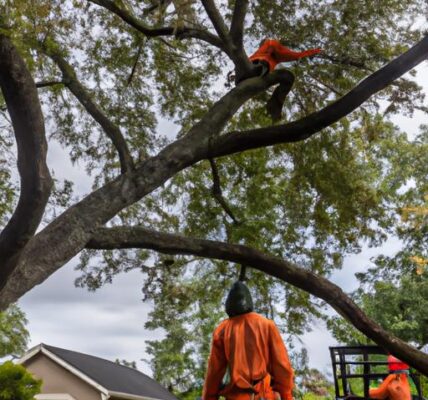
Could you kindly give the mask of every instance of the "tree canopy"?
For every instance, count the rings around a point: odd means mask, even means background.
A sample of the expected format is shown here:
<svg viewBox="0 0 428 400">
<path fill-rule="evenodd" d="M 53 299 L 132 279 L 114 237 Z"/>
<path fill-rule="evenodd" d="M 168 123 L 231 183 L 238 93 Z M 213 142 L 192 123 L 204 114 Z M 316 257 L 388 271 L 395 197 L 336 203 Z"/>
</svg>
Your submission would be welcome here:
<svg viewBox="0 0 428 400">
<path fill-rule="evenodd" d="M 312 319 L 322 317 L 326 302 L 359 331 L 427 375 L 428 356 L 386 330 L 372 320 L 338 286 L 327 280 L 334 270 L 342 267 L 345 255 L 360 252 L 363 244 L 379 246 L 391 235 L 404 234 L 401 218 L 405 208 L 422 206 L 426 192 L 427 128 L 412 138 L 391 122 L 391 116 L 428 110 L 420 87 L 414 80 L 413 68 L 428 57 L 428 37 L 424 31 L 428 6 L 424 0 L 256 1 L 241 0 L 229 1 L 94 0 L 46 1 L 4 0 L 0 20 L 1 156 L 0 304 L 5 307 L 44 280 L 77 254 L 81 254 L 79 285 L 95 290 L 121 272 L 138 267 L 145 275 L 144 296 L 156 304 L 147 328 L 164 327 L 167 339 L 149 344 L 156 376 L 166 357 L 176 373 L 163 372 L 166 383 L 184 391 L 193 389 L 185 382 L 199 382 L 213 324 L 224 316 L 221 306 L 226 290 L 237 276 L 236 264 L 252 267 L 247 276 L 259 311 L 275 319 L 282 331 L 297 335 L 308 329 Z M 264 37 L 277 37 L 296 50 L 317 47 L 324 49 L 319 56 L 289 64 L 262 77 L 252 77 L 253 67 L 248 58 Z M 66 148 L 72 161 L 84 166 L 93 177 L 92 193 L 75 194 L 72 183 L 55 179 L 46 163 L 47 143 L 56 141 Z M 264 107 L 274 87 L 294 76 L 294 85 L 284 104 L 282 121 L 273 125 Z M 426 229 L 406 226 L 413 239 L 404 244 L 417 260 L 426 259 Z M 164 119 L 174 122 L 177 132 L 161 130 Z M 243 80 L 237 86 L 226 80 L 230 71 Z M 17 191 L 15 160 L 20 181 Z"/>
<path fill-rule="evenodd" d="M 26 327 L 27 321 L 25 314 L 17 305 L 13 304 L 1 313 L 0 311 L 0 358 L 7 357 L 5 356 L 20 357 L 25 353 L 29 338 L 29 333 Z"/>
</svg>

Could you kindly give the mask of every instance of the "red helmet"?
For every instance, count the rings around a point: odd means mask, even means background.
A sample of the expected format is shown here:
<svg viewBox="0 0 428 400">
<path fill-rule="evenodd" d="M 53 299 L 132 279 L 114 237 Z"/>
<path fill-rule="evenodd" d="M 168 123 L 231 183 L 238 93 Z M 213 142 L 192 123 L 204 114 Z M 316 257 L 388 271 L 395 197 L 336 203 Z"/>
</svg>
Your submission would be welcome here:
<svg viewBox="0 0 428 400">
<path fill-rule="evenodd" d="M 403 370 L 407 370 L 410 368 L 409 365 L 403 362 L 397 358 L 391 355 L 389 355 L 387 359 L 389 371 L 396 371 Z"/>
</svg>

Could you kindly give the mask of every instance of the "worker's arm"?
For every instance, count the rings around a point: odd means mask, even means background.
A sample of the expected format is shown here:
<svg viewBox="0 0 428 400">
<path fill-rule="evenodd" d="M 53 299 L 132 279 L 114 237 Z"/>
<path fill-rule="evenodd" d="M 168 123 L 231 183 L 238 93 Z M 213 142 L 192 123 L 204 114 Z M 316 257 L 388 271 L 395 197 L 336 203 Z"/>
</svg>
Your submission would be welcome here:
<svg viewBox="0 0 428 400">
<path fill-rule="evenodd" d="M 270 336 L 269 340 L 270 358 L 270 373 L 273 379 L 273 390 L 279 393 L 281 397 L 281 400 L 292 400 L 292 390 L 294 386 L 294 373 L 289 360 L 288 354 L 278 329 L 272 321 L 270 321 Z"/>
<path fill-rule="evenodd" d="M 282 62 L 291 61 L 310 56 L 317 54 L 321 52 L 321 49 L 312 49 L 300 52 L 294 51 L 285 46 L 283 46 L 279 43 L 277 42 L 274 47 L 274 53 L 278 61 Z"/>
<path fill-rule="evenodd" d="M 208 361 L 208 365 L 203 391 L 202 400 L 217 400 L 219 396 L 219 392 L 221 383 L 227 368 L 227 362 L 224 350 L 224 344 L 222 338 L 218 333 L 218 329 L 214 332 L 211 349 L 211 353 Z"/>
<path fill-rule="evenodd" d="M 387 377 L 381 384 L 378 388 L 373 388 L 369 389 L 369 397 L 373 399 L 382 399 L 380 400 L 386 399 L 389 395 L 388 387 L 392 380 L 395 379 L 395 376 L 396 375 L 392 374 L 387 376 Z"/>
</svg>

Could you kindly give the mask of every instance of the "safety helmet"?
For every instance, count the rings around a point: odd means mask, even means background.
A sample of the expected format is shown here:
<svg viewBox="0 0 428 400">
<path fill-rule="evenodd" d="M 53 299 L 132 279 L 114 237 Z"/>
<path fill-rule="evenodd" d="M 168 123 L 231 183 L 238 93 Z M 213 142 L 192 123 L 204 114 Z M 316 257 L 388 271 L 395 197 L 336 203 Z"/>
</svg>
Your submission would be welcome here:
<svg viewBox="0 0 428 400">
<path fill-rule="evenodd" d="M 409 365 L 403 362 L 397 358 L 391 355 L 389 355 L 387 359 L 389 372 L 390 371 L 394 371 L 407 370 L 410 368 Z"/>
<path fill-rule="evenodd" d="M 225 310 L 229 317 L 233 317 L 242 314 L 248 313 L 253 311 L 253 303 L 251 295 L 249 290 L 247 286 L 241 281 L 236 281 L 232 286 L 228 294 L 225 305 Z"/>
</svg>

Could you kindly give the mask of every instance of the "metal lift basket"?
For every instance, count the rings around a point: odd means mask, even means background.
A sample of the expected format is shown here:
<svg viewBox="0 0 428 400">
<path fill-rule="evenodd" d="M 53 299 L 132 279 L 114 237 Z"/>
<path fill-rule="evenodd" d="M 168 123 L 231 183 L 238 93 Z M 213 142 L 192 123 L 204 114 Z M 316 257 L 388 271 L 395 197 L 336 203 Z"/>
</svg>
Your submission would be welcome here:
<svg viewBox="0 0 428 400">
<path fill-rule="evenodd" d="M 371 381 L 377 381 L 384 378 L 388 375 L 386 358 L 384 361 L 372 360 L 380 357 L 375 357 L 389 354 L 383 348 L 373 345 L 362 345 L 358 346 L 346 346 L 330 347 L 330 352 L 332 363 L 336 400 L 348 399 L 346 400 L 369 400 L 369 390 Z M 417 395 L 412 395 L 413 400 L 424 400 L 421 389 L 419 374 L 414 372 L 410 372 L 409 376 L 416 387 Z M 353 393 L 350 380 L 355 381 L 359 379 L 363 382 L 363 396 Z"/>
</svg>

